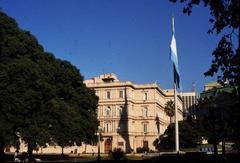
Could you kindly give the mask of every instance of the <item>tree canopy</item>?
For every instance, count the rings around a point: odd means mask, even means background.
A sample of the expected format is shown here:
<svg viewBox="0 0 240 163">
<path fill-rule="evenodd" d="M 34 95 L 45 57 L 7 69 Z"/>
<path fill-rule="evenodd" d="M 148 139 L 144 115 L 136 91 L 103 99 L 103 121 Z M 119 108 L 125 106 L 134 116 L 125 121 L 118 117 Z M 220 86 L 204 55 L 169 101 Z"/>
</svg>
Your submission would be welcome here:
<svg viewBox="0 0 240 163">
<path fill-rule="evenodd" d="M 203 99 L 200 99 L 196 107 L 197 111 L 197 119 L 199 124 L 201 124 L 201 125 L 204 130 L 204 132 L 202 132 L 202 136 L 206 139 L 208 140 L 208 142 L 214 145 L 215 152 L 217 155 L 217 145 L 220 141 L 224 145 L 225 140 L 229 141 L 234 142 L 238 145 L 237 141 L 234 141 L 239 139 L 239 135 L 236 133 L 239 133 L 239 128 L 234 125 L 235 122 L 240 120 L 234 118 L 234 114 L 240 115 L 239 114 L 239 113 L 235 111 L 236 103 L 236 99 L 237 97 L 232 93 L 222 92 L 211 97 Z M 224 148 L 223 151 L 225 150 Z"/>
<path fill-rule="evenodd" d="M 179 142 L 180 148 L 183 148 L 196 147 L 198 143 L 199 145 L 201 142 L 201 138 L 200 133 L 196 128 L 196 123 L 190 123 L 187 121 L 179 121 Z M 166 130 L 163 135 L 162 135 L 154 141 L 153 146 L 154 144 L 155 148 L 159 150 L 159 151 L 165 149 L 174 149 L 175 147 L 175 124 L 173 123 L 171 124 L 170 124 Z"/>
<path fill-rule="evenodd" d="M 53 142 L 65 146 L 75 143 L 79 144 L 83 141 L 88 142 L 92 140 L 98 125 L 96 111 L 98 99 L 94 91 L 87 88 L 83 81 L 83 77 L 77 68 L 67 61 L 56 59 L 53 54 L 44 51 L 43 47 L 39 44 L 36 38 L 27 31 L 20 29 L 14 19 L 10 18 L 4 13 L 0 11 L 0 102 L 0 140 L 6 144 L 13 144 L 15 132 L 19 132 L 22 138 L 30 145 L 34 146 L 38 145 L 43 146 L 49 142 Z"/>
<path fill-rule="evenodd" d="M 164 108 L 164 113 L 165 111 L 166 115 L 170 117 L 170 123 L 172 123 L 172 118 L 175 114 L 174 103 L 171 99 L 170 101 L 167 101 Z"/>
<path fill-rule="evenodd" d="M 168 0 L 175 3 L 178 2 L 187 4 L 183 9 L 183 13 L 190 15 L 192 13 L 193 7 L 202 4 L 206 7 L 209 7 L 209 11 L 211 15 L 208 22 L 212 23 L 212 28 L 207 33 L 215 33 L 222 36 L 216 48 L 212 53 L 213 57 L 212 63 L 210 69 L 203 75 L 209 76 L 218 75 L 219 82 L 223 84 L 225 81 L 229 81 L 234 84 L 238 84 L 239 86 L 240 80 L 240 51 L 239 47 L 240 41 L 240 12 L 239 14 L 240 8 L 240 0 Z"/>
<path fill-rule="evenodd" d="M 240 154 L 240 134 L 238 126 L 240 117 L 239 111 L 240 97 L 239 95 L 240 91 L 240 32 L 240 0 L 168 0 L 175 3 L 177 2 L 185 4 L 182 12 L 190 16 L 194 7 L 202 4 L 204 7 L 208 7 L 210 15 L 209 21 L 212 25 L 208 32 L 210 34 L 216 33 L 215 34 L 221 37 L 217 46 L 213 51 L 212 54 L 213 57 L 211 65 L 208 71 L 203 74 L 206 76 L 212 76 L 217 75 L 218 81 L 220 84 L 224 85 L 228 83 L 237 88 L 233 95 L 231 107 L 225 106 L 228 104 L 226 100 L 222 99 L 221 103 L 223 104 L 224 108 L 220 107 L 221 109 L 219 110 L 212 106 L 212 104 L 220 103 L 217 99 L 221 98 L 220 96 L 200 104 L 202 108 L 204 106 L 208 111 L 208 116 L 212 116 L 214 118 L 214 122 L 206 118 L 206 122 L 210 122 L 209 131 L 211 130 L 210 135 L 213 134 L 215 147 L 215 154 L 216 152 L 216 144 L 218 140 L 218 135 L 216 127 L 218 126 L 218 121 L 222 121 L 221 119 L 215 118 L 218 114 L 222 115 L 223 111 L 228 112 L 231 118 L 226 120 L 228 122 L 221 124 L 228 124 L 228 128 L 232 129 L 235 140 L 234 141 L 236 144 Z"/>
</svg>

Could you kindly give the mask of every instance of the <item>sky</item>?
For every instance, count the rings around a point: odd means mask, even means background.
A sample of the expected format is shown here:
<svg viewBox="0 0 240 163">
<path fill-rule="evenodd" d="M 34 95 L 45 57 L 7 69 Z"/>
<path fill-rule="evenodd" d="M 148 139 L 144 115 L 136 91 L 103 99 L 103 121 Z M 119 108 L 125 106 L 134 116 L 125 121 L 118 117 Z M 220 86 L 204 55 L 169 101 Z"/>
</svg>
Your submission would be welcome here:
<svg viewBox="0 0 240 163">
<path fill-rule="evenodd" d="M 162 89 L 171 89 L 173 86 L 173 67 L 169 58 L 170 52 L 170 44 L 172 33 L 171 18 L 174 14 L 175 22 L 175 33 L 181 77 L 181 82 L 184 92 L 191 91 L 193 82 L 195 82 L 197 91 L 201 92 L 205 84 L 211 81 L 216 81 L 216 77 L 204 77 L 203 73 L 207 71 L 211 64 L 212 56 L 212 52 L 217 45 L 219 38 L 215 34 L 210 35 L 206 32 L 212 27 L 208 20 L 210 19 L 209 10 L 202 5 L 195 7 L 191 16 L 188 16 L 182 13 L 183 5 L 171 3 L 167 0 L 0 0 L 0 6 L 1 10 L 16 20 L 20 28 L 31 32 L 38 40 L 45 50 L 52 53 L 58 58 L 70 61 L 74 65 L 78 68 L 86 80 L 104 73 L 115 73 L 121 81 L 131 81 L 137 84 L 153 83 L 157 82 Z"/>
</svg>

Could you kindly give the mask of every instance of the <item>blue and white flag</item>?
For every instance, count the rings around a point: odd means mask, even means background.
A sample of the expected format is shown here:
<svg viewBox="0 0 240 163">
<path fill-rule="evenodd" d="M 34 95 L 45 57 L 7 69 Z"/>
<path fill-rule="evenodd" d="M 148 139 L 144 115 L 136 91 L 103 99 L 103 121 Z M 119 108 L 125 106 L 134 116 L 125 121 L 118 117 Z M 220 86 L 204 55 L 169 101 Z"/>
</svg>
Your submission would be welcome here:
<svg viewBox="0 0 240 163">
<path fill-rule="evenodd" d="M 180 88 L 181 90 L 180 79 L 180 73 L 178 64 L 178 60 L 177 51 L 176 42 L 174 28 L 174 17 L 172 17 L 172 27 L 173 33 L 171 42 L 170 47 L 171 51 L 170 56 L 172 63 L 173 61 L 174 69 L 174 81 L 177 86 L 177 88 Z"/>
</svg>

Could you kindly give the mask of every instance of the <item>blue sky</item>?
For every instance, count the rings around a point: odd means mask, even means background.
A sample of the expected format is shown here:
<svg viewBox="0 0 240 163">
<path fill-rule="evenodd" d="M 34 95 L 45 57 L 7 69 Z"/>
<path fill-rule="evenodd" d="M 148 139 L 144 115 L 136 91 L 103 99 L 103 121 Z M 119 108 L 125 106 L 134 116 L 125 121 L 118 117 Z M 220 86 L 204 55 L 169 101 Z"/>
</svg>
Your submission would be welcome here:
<svg viewBox="0 0 240 163">
<path fill-rule="evenodd" d="M 80 69 L 81 74 L 87 79 L 105 73 L 115 73 L 123 81 L 129 80 L 135 83 L 151 83 L 158 82 L 161 88 L 172 88 L 173 82 L 172 64 L 169 59 L 171 35 L 171 16 L 174 15 L 175 19 L 175 35 L 177 42 L 177 46 L 183 91 L 190 91 L 192 87 L 192 82 L 196 83 L 198 93 L 202 91 L 204 86 L 207 82 L 216 80 L 216 78 L 204 77 L 203 73 L 210 67 L 212 57 L 211 53 L 216 46 L 219 39 L 216 35 L 208 35 L 207 32 L 211 25 L 208 21 L 209 17 L 209 13 L 208 9 L 201 6 L 195 8 L 191 16 L 184 15 L 182 12 L 182 5 L 172 3 L 167 0 L 0 0 L 0 8 L 10 16 L 14 18 L 22 29 L 28 30 L 35 35 L 46 51 L 51 52 L 58 58 L 64 59 L 69 61 Z"/>
</svg>

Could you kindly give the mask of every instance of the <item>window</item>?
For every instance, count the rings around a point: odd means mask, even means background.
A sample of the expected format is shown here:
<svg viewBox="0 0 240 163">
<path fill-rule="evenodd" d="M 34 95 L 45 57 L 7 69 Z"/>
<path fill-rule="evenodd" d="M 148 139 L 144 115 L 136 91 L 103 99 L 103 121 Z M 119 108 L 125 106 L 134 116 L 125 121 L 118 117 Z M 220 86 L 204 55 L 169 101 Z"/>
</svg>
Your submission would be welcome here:
<svg viewBox="0 0 240 163">
<path fill-rule="evenodd" d="M 147 92 L 144 93 L 144 98 L 142 99 L 147 100 L 148 96 L 147 98 Z"/>
<path fill-rule="evenodd" d="M 122 108 L 124 107 L 120 106 L 120 108 L 118 110 L 118 115 L 121 116 L 122 114 Z"/>
<path fill-rule="evenodd" d="M 106 126 L 106 132 L 109 132 L 109 128 L 110 124 L 107 123 Z"/>
<path fill-rule="evenodd" d="M 189 108 L 192 104 L 191 96 L 188 96 L 189 106 Z"/>
<path fill-rule="evenodd" d="M 147 133 L 147 124 L 144 124 L 143 128 L 144 126 L 144 133 Z"/>
<path fill-rule="evenodd" d="M 105 123 L 104 131 L 108 133 L 111 132 L 111 123 Z"/>
<path fill-rule="evenodd" d="M 124 98 L 124 93 L 121 89 L 121 91 L 119 91 L 119 98 Z"/>
<path fill-rule="evenodd" d="M 107 91 L 106 94 L 107 99 L 110 99 L 111 97 L 111 92 L 109 91 Z"/>
<path fill-rule="evenodd" d="M 110 116 L 111 114 L 111 109 L 112 108 L 108 107 L 106 109 L 106 116 Z"/>
<path fill-rule="evenodd" d="M 118 146 L 123 146 L 125 144 L 122 142 L 118 142 Z"/>
<path fill-rule="evenodd" d="M 146 149 L 150 148 L 148 146 L 148 141 L 143 141 L 143 147 Z"/>
<path fill-rule="evenodd" d="M 148 110 L 146 106 L 143 110 L 143 117 L 148 117 Z"/>
</svg>

